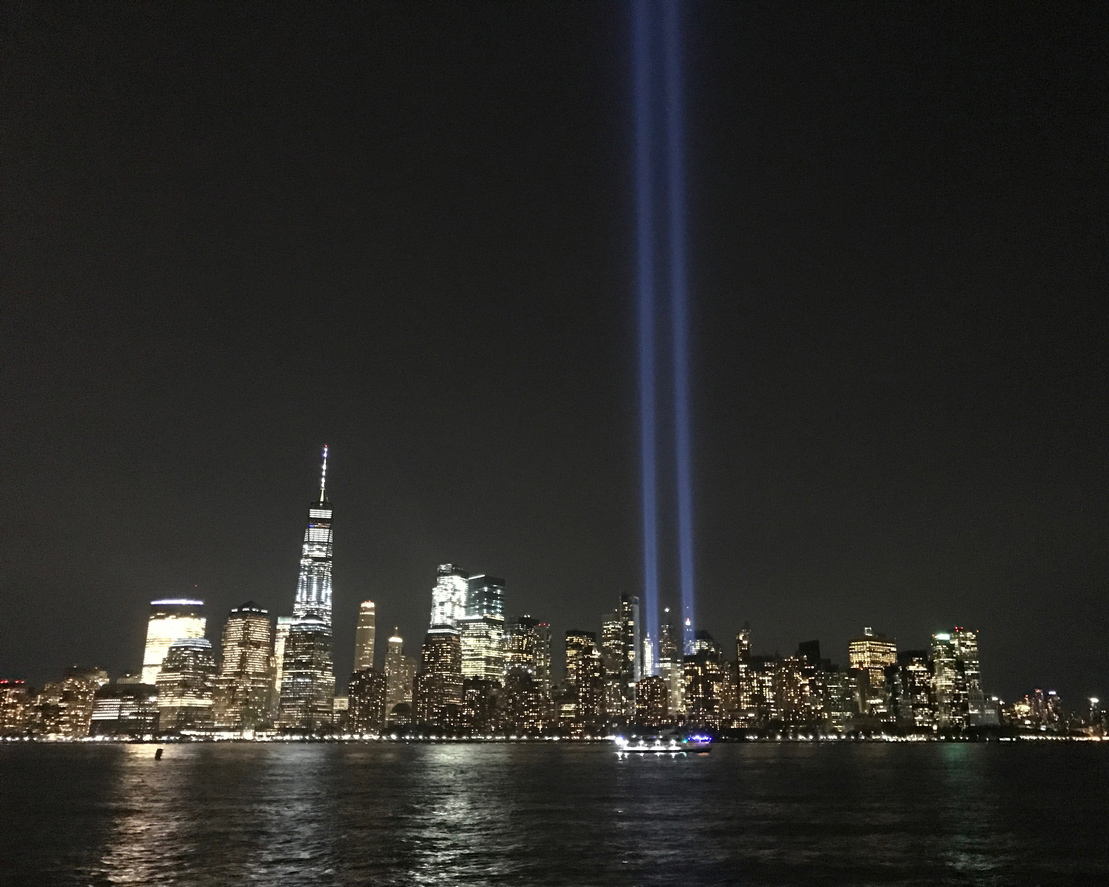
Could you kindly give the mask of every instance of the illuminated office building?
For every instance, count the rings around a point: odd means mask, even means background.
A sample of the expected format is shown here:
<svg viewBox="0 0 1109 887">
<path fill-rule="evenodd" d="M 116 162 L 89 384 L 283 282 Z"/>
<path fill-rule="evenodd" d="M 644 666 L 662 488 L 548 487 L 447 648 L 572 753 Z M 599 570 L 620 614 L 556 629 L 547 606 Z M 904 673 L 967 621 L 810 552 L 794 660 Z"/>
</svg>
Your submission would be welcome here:
<svg viewBox="0 0 1109 887">
<path fill-rule="evenodd" d="M 116 683 L 103 686 L 96 694 L 91 719 L 90 736 L 120 739 L 141 739 L 157 732 L 159 714 L 156 688 L 142 683 Z"/>
<path fill-rule="evenodd" d="M 268 720 L 273 682 L 273 627 L 266 610 L 251 601 L 230 612 L 222 633 L 222 658 L 214 707 L 214 720 L 217 728 L 227 730 L 252 730 Z"/>
<path fill-rule="evenodd" d="M 550 624 L 538 621 L 528 615 L 508 618 L 506 625 L 505 654 L 505 671 L 521 670 L 527 673 L 533 680 L 535 688 L 545 696 L 549 696 L 551 687 L 550 671 L 551 659 L 551 639 Z"/>
<path fill-rule="evenodd" d="M 632 688 L 633 692 L 629 693 L 629 698 L 634 698 L 634 685 L 644 676 L 642 657 L 643 640 L 641 624 L 639 598 L 634 595 L 622 594 L 618 611 L 621 627 L 622 642 L 621 649 L 621 671 L 625 684 Z"/>
<path fill-rule="evenodd" d="M 216 677 L 216 663 L 210 642 L 204 638 L 178 640 L 171 645 L 157 679 L 157 702 L 159 713 L 159 731 L 163 733 L 180 731 L 209 730 L 213 725 L 213 708 Z"/>
<path fill-rule="evenodd" d="M 430 630 L 434 632 L 451 630 L 458 631 L 461 619 L 466 615 L 469 584 L 469 573 L 451 564 L 443 564 L 438 567 L 436 584 L 432 592 L 432 604 L 430 622 Z"/>
<path fill-rule="evenodd" d="M 465 615 L 459 621 L 463 677 L 495 682 L 503 682 L 505 663 L 504 636 L 504 606 L 505 584 L 503 579 L 482 575 L 469 578 Z"/>
<path fill-rule="evenodd" d="M 491 681 L 502 681 L 504 674 L 504 640 L 503 621 L 495 620 L 490 617 L 463 617 L 460 634 L 462 671 L 463 677 L 476 678 Z"/>
<path fill-rule="evenodd" d="M 960 668 L 967 690 L 968 726 L 998 725 L 996 705 L 989 712 L 981 685 L 981 677 L 978 646 L 978 631 L 955 626 L 952 635 Z"/>
<path fill-rule="evenodd" d="M 937 726 L 942 730 L 960 730 L 970 726 L 980 726 L 986 721 L 984 697 L 981 687 L 977 632 L 957 626 L 952 632 L 935 633 L 932 637 L 931 653 L 932 661 L 932 687 L 935 701 Z"/>
<path fill-rule="evenodd" d="M 426 636 L 422 652 L 421 670 L 417 677 L 415 689 L 415 721 L 422 725 L 446 728 L 453 726 L 457 718 L 462 699 L 461 644 L 458 631 L 444 628 L 438 631 L 430 631 Z"/>
<path fill-rule="evenodd" d="M 723 704 L 724 666 L 719 647 L 707 632 L 697 631 L 693 646 L 694 652 L 683 659 L 685 716 L 687 723 L 694 727 L 716 729 L 721 727 L 724 713 Z"/>
<path fill-rule="evenodd" d="M 279 712 L 279 724 L 284 729 L 312 731 L 333 721 L 334 678 L 332 651 L 332 507 L 326 495 L 327 448 L 325 445 L 319 497 L 310 506 L 304 538 L 293 616 L 284 650 Z"/>
<path fill-rule="evenodd" d="M 658 673 L 666 683 L 669 689 L 668 710 L 673 714 L 683 711 L 684 686 L 683 656 L 680 632 L 671 619 L 671 611 L 668 606 L 663 612 L 663 619 L 660 625 L 658 669 Z"/>
<path fill-rule="evenodd" d="M 612 728 L 617 728 L 627 720 L 629 696 L 623 670 L 623 654 L 624 640 L 619 610 L 615 610 L 601 622 L 600 650 L 602 663 L 604 687 L 604 708 L 606 720 Z"/>
<path fill-rule="evenodd" d="M 356 630 L 354 664 L 354 672 L 374 667 L 376 627 L 375 603 L 368 600 L 361 603 Z"/>
<path fill-rule="evenodd" d="M 892 691 L 892 703 L 897 724 L 904 730 L 912 732 L 932 732 L 935 728 L 935 708 L 933 697 L 931 671 L 926 650 L 908 650 L 897 653 L 897 665 L 892 671 L 892 679 L 888 681 Z"/>
<path fill-rule="evenodd" d="M 864 714 L 870 714 L 884 718 L 889 713 L 889 696 L 886 681 L 886 669 L 896 664 L 897 658 L 897 650 L 895 641 L 880 634 L 875 634 L 871 627 L 865 627 L 863 636 L 850 640 L 849 645 L 849 667 L 859 671 L 864 678 L 860 687 L 860 711 Z"/>
<path fill-rule="evenodd" d="M 178 639 L 203 638 L 205 631 L 205 619 L 202 613 L 203 601 L 183 598 L 152 601 L 148 625 L 142 672 L 142 683 L 154 686 L 159 672 L 171 644 Z"/>
<path fill-rule="evenodd" d="M 385 713 L 387 722 L 402 724 L 409 722 L 412 716 L 413 691 L 417 668 L 415 659 L 404 654 L 403 640 L 396 628 L 394 634 L 389 638 L 385 661 L 386 690 Z M 399 713 L 398 706 L 405 706 Z"/>
<path fill-rule="evenodd" d="M 462 699 L 462 649 L 460 625 L 466 614 L 469 574 L 451 563 L 438 566 L 436 584 L 433 588 L 429 630 L 423 644 L 420 669 L 416 679 L 414 691 L 414 720 L 419 724 L 448 730 L 457 724 Z"/>
</svg>

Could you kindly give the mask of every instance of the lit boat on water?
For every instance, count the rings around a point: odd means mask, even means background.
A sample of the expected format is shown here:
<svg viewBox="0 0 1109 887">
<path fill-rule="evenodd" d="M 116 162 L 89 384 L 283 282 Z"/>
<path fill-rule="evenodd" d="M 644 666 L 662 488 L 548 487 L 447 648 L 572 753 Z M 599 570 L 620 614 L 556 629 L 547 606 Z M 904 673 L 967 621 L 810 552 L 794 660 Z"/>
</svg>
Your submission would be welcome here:
<svg viewBox="0 0 1109 887">
<path fill-rule="evenodd" d="M 680 738 L 675 734 L 644 737 L 631 737 L 618 736 L 614 739 L 618 756 L 624 756 L 630 754 L 647 754 L 677 756 L 685 756 L 690 753 L 705 754 L 711 749 L 711 736 L 693 735 Z"/>
</svg>

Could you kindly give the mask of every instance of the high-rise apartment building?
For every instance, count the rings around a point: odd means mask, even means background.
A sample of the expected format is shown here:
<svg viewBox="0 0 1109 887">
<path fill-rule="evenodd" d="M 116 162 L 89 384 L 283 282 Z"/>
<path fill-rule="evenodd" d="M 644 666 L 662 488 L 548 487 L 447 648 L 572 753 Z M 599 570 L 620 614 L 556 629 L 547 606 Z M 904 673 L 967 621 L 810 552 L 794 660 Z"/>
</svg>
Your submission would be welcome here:
<svg viewBox="0 0 1109 887">
<path fill-rule="evenodd" d="M 376 627 L 375 605 L 373 601 L 366 600 L 360 604 L 355 640 L 354 671 L 359 671 L 374 667 Z"/>
<path fill-rule="evenodd" d="M 348 683 L 348 697 L 347 724 L 350 733 L 358 735 L 377 735 L 384 729 L 386 701 L 387 679 L 384 673 L 372 668 L 366 668 L 353 672 Z"/>
<path fill-rule="evenodd" d="M 251 601 L 231 610 L 222 634 L 222 658 L 213 708 L 216 728 L 226 730 L 253 730 L 269 719 L 273 682 L 273 627 L 266 610 Z"/>
<path fill-rule="evenodd" d="M 183 598 L 152 600 L 148 625 L 142 672 L 142 683 L 153 686 L 171 644 L 178 639 L 203 638 L 205 631 L 205 619 L 202 613 L 203 601 Z"/>
<path fill-rule="evenodd" d="M 406 723 L 412 720 L 413 691 L 417 668 L 415 659 L 404 654 L 403 640 L 399 633 L 399 629 L 395 629 L 393 635 L 389 638 L 385 661 L 386 690 L 385 717 L 387 722 Z M 407 712 L 397 711 L 397 706 L 406 706 Z"/>
<path fill-rule="evenodd" d="M 459 620 L 463 677 L 479 679 L 492 682 L 503 682 L 505 664 L 504 633 L 504 604 L 505 584 L 503 579 L 484 575 L 469 578 L 465 615 Z"/>
<path fill-rule="evenodd" d="M 669 689 L 665 680 L 659 675 L 642 678 L 637 686 L 636 691 L 636 701 L 635 724 L 644 727 L 661 727 L 669 722 Z"/>
<path fill-rule="evenodd" d="M 279 723 L 285 729 L 312 730 L 333 721 L 334 679 L 332 645 L 332 506 L 326 494 L 327 449 L 325 445 L 319 498 L 310 505 L 302 549 L 299 577 L 293 611 L 293 618 L 285 644 L 280 700 Z"/>
</svg>

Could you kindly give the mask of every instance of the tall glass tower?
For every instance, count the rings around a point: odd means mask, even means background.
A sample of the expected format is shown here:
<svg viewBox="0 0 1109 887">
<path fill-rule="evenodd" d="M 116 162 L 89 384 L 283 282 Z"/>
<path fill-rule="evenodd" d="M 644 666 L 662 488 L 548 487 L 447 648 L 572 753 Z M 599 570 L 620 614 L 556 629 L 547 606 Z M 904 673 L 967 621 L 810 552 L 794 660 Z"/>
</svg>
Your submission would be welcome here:
<svg viewBox="0 0 1109 887">
<path fill-rule="evenodd" d="M 474 677 L 491 681 L 504 682 L 504 606 L 505 584 L 503 579 L 485 575 L 469 577 L 465 615 L 459 619 L 461 636 L 462 670 L 463 677 Z"/>
<path fill-rule="evenodd" d="M 300 571 L 293 611 L 293 618 L 285 644 L 281 682 L 279 723 L 282 728 L 297 730 L 311 730 L 330 723 L 333 717 L 334 677 L 332 650 L 332 507 L 326 495 L 326 475 L 328 448 L 324 446 L 319 499 L 310 504 L 300 563 Z"/>
</svg>

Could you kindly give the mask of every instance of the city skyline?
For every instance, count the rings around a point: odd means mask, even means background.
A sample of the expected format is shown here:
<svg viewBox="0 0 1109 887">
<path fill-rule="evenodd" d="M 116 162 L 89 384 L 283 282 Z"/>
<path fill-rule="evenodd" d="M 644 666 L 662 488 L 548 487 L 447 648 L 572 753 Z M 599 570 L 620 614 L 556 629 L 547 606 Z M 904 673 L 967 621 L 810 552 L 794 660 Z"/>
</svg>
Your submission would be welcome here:
<svg viewBox="0 0 1109 887">
<path fill-rule="evenodd" d="M 0 146 L 0 241 L 5 244 L 5 433 L 0 436 L 0 602 L 0 674 L 47 683 L 68 660 L 124 672 L 145 642 L 151 600 L 203 598 L 212 623 L 248 600 L 288 619 L 303 535 L 304 478 L 317 472 L 316 443 L 332 444 L 343 529 L 335 541 L 334 673 L 348 675 L 359 602 L 375 600 L 383 631 L 397 625 L 414 655 L 426 630 L 428 569 L 449 561 L 508 581 L 509 616 L 527 612 L 557 628 L 596 629 L 622 595 L 644 596 L 639 447 L 632 15 L 628 4 L 438 5 L 420 17 L 401 7 L 102 6 L 29 5 L 14 9 L 3 32 L 6 137 Z M 933 632 L 978 625 L 986 685 L 1006 698 L 1043 683 L 1075 700 L 1104 684 L 1109 564 L 1102 219 L 1107 174 L 1095 125 L 1105 115 L 1104 10 L 885 5 L 848 15 L 837 4 L 789 6 L 686 4 L 682 42 L 689 278 L 693 528 L 699 627 L 725 639 L 749 621 L 758 651 L 789 653 L 813 637 L 839 657 L 864 625 L 922 650 Z M 659 560 L 659 605 L 681 607 L 677 558 Z M 663 507 L 659 538 L 676 538 L 679 516 Z M 673 434 L 661 433 L 659 463 L 675 464 Z M 675 480 L 660 476 L 659 502 L 676 501 Z"/>
<path fill-rule="evenodd" d="M 328 446 L 323 447 L 319 497 L 310 504 L 291 616 L 279 616 L 274 624 L 281 639 L 274 654 L 283 661 L 277 672 L 273 702 L 275 713 L 281 709 L 283 673 L 291 660 L 283 655 L 291 626 L 306 618 L 311 631 L 321 627 L 326 648 L 316 670 L 313 659 L 310 677 L 324 681 L 317 693 L 327 699 L 320 711 L 330 711 L 331 698 L 343 695 L 344 674 L 357 672 L 364 645 L 369 650 L 360 667 L 383 671 L 389 654 L 374 655 L 374 637 L 377 609 L 375 600 L 360 601 L 349 639 L 353 655 L 351 668 L 345 672 L 334 668 L 335 633 L 332 624 L 332 507 L 326 493 Z M 493 677 L 493 672 L 503 672 L 505 660 L 505 580 L 482 573 L 472 574 L 454 563 L 439 564 L 430 594 L 428 637 L 448 632 L 459 641 L 458 677 Z M 179 637 L 185 645 L 197 640 L 215 653 L 212 665 L 223 667 L 214 644 L 222 630 L 226 645 L 228 625 L 242 613 L 269 614 L 252 601 L 230 609 L 225 623 L 209 631 L 202 598 L 169 598 L 150 601 L 145 643 L 138 667 L 114 672 L 126 682 L 155 685 L 161 662 Z M 669 683 L 665 659 L 668 630 L 672 657 L 681 658 L 682 637 L 714 634 L 701 626 L 683 626 L 679 616 L 666 607 L 658 615 L 664 670 L 646 668 L 645 661 L 660 645 L 649 646 L 642 632 L 647 620 L 637 596 L 624 593 L 608 617 L 601 613 L 595 623 L 580 619 L 574 625 L 590 625 L 590 632 L 567 626 L 564 636 L 588 635 L 602 657 L 608 622 L 613 619 L 614 631 L 624 645 L 626 661 L 614 667 L 628 687 L 646 677 L 660 674 Z M 849 639 L 840 657 L 829 660 L 872 675 L 896 661 L 899 640 L 866 627 L 862 636 Z M 757 657 L 789 657 L 789 650 L 751 648 L 751 623 L 745 618 L 735 632 L 737 648 Z M 500 664 L 494 668 L 480 664 L 492 648 L 487 629 L 469 644 L 475 649 L 467 653 L 467 629 L 487 627 L 491 616 L 497 631 L 495 643 Z M 924 638 L 934 646 L 938 637 L 947 643 L 949 626 L 934 628 Z M 1025 691 L 1034 684 L 1056 693 L 1053 683 L 1030 676 L 1024 682 Z M 569 646 L 561 655 L 563 680 L 573 671 Z M 1069 697 L 1082 700 L 1101 690 L 1100 685 Z M 305 722 L 303 717 L 286 717 L 285 728 Z M 535 613 L 514 613 L 512 619 L 534 619 Z M 78 663 L 72 667 L 99 669 L 101 663 Z M 976 670 L 979 628 L 973 630 Z M 27 680 L 17 669 L 3 676 Z M 810 642 L 799 638 L 796 643 L 800 652 Z M 628 696 L 629 711 L 634 710 L 634 690 Z M 989 686 L 988 691 L 997 698 L 999 691 Z M 915 651 L 901 642 L 900 650 Z M 345 636 L 341 636 L 337 646 L 344 647 Z M 1020 698 L 1020 690 L 1006 698 Z M 47 677 L 57 679 L 57 668 Z M 955 635 L 965 630 L 956 624 Z M 419 671 L 422 656 L 415 659 Z M 410 649 L 417 650 L 414 638 Z M 554 631 L 552 639 L 563 635 Z"/>
<path fill-rule="evenodd" d="M 208 621 L 200 598 L 152 600 L 140 669 L 113 676 L 100 666 L 72 665 L 60 680 L 36 688 L 21 680 L 0 679 L 0 737 L 74 740 L 209 737 L 251 739 L 331 737 L 602 738 L 639 730 L 683 729 L 733 739 L 909 737 L 917 740 L 1029 735 L 1102 737 L 1106 721 L 1098 696 L 1087 696 L 1088 711 L 1067 707 L 1056 691 L 1037 688 L 1007 704 L 983 682 L 978 630 L 960 626 L 932 633 L 928 649 L 899 649 L 897 641 L 868 626 L 848 644 L 847 668 L 822 655 L 819 638 L 800 642 L 794 654 L 760 655 L 752 650 L 752 629 L 746 621 L 734 634 L 735 659 L 711 633 L 693 624 L 687 599 L 678 614 L 667 608 L 649 617 L 637 595 L 621 594 L 618 605 L 600 621 L 600 631 L 565 628 L 562 674 L 555 680 L 551 625 L 525 615 L 506 617 L 506 581 L 450 563 L 439 564 L 430 593 L 430 616 L 418 660 L 407 655 L 397 630 L 389 638 L 382 669 L 376 666 L 376 602 L 362 601 L 353 635 L 354 663 L 345 687 L 334 672 L 332 611 L 333 507 L 327 494 L 327 445 L 323 447 L 319 495 L 309 505 L 291 617 L 271 618 L 254 600 L 230 610 L 216 646 L 205 635 Z"/>
</svg>

